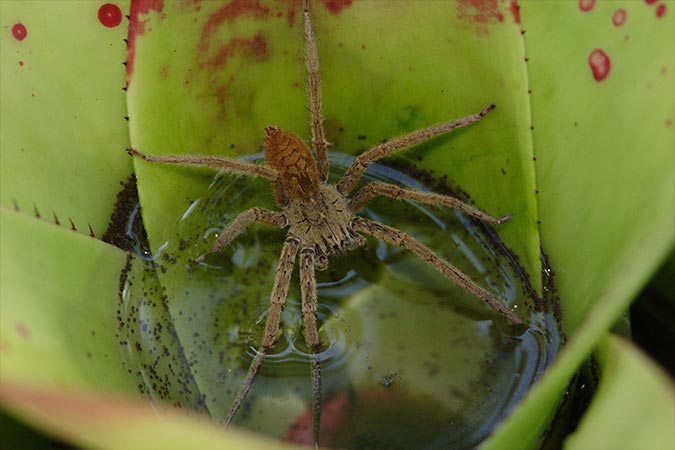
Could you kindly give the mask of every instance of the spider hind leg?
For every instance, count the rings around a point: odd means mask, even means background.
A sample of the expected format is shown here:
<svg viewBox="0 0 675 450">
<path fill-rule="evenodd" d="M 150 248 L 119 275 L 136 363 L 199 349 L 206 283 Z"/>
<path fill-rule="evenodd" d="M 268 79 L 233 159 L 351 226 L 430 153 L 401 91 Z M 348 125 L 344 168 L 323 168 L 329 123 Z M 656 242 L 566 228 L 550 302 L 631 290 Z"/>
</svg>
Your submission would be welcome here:
<svg viewBox="0 0 675 450">
<path fill-rule="evenodd" d="M 297 255 L 300 244 L 296 238 L 288 237 L 282 249 L 275 277 L 274 284 L 270 300 L 270 305 L 266 321 L 263 340 L 251 364 L 225 420 L 226 425 L 230 424 L 250 391 L 257 374 L 263 364 L 263 360 L 268 351 L 277 341 L 283 306 L 287 298 L 295 259 Z"/>
</svg>

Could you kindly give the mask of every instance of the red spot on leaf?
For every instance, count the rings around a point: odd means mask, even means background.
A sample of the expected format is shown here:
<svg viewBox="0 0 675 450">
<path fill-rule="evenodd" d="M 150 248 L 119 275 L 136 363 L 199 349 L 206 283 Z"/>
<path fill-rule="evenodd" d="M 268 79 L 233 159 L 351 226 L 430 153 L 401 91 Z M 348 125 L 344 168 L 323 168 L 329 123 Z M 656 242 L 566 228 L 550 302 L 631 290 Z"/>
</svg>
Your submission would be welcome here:
<svg viewBox="0 0 675 450">
<path fill-rule="evenodd" d="M 610 71 L 611 64 L 610 63 L 610 59 L 604 51 L 600 49 L 595 49 L 589 54 L 588 61 L 590 67 L 592 71 L 594 77 L 596 81 L 600 82 L 604 80 L 608 75 Z"/>
<path fill-rule="evenodd" d="M 24 61 L 20 60 L 19 62 L 19 66 L 24 66 Z"/>
<path fill-rule="evenodd" d="M 324 0 L 324 4 L 327 9 L 333 14 L 337 15 L 344 9 L 352 5 L 353 1 L 351 0 Z"/>
<path fill-rule="evenodd" d="M 594 8 L 596 0 L 579 0 L 579 7 L 581 11 L 586 12 L 590 11 Z"/>
<path fill-rule="evenodd" d="M 182 0 L 177 2 L 173 5 L 178 11 L 184 13 L 192 11 L 201 11 L 201 4 L 202 0 Z"/>
<path fill-rule="evenodd" d="M 649 5 L 656 3 L 657 0 L 645 0 L 645 3 Z"/>
<path fill-rule="evenodd" d="M 21 23 L 16 23 L 12 28 L 12 34 L 15 39 L 19 41 L 23 41 L 26 38 L 27 34 L 27 30 L 25 26 Z"/>
<path fill-rule="evenodd" d="M 146 16 L 152 11 L 159 13 L 163 12 L 164 4 L 163 0 L 132 0 L 130 9 L 130 13 L 128 37 L 127 50 L 126 73 L 126 85 L 128 87 L 132 77 L 135 57 L 135 41 L 138 36 L 145 33 L 145 26 L 149 19 L 140 16 Z"/>
<path fill-rule="evenodd" d="M 614 25 L 616 26 L 620 26 L 624 24 L 626 20 L 627 16 L 625 9 L 620 8 L 614 12 L 612 19 Z"/>
<path fill-rule="evenodd" d="M 500 9 L 499 0 L 458 0 L 457 6 L 458 10 L 458 18 L 466 21 L 472 25 L 477 34 L 487 34 L 488 31 L 487 26 L 491 24 L 504 21 L 504 16 Z"/>
<path fill-rule="evenodd" d="M 657 17 L 663 17 L 666 13 L 666 4 L 662 3 L 658 5 L 655 12 Z"/>
<path fill-rule="evenodd" d="M 26 325 L 22 323 L 16 323 L 16 330 L 19 334 L 22 337 L 26 339 L 30 338 L 30 331 Z"/>
<path fill-rule="evenodd" d="M 321 408 L 320 433 L 319 446 L 328 448 L 335 439 L 335 434 L 341 424 L 345 419 L 345 416 L 349 399 L 347 393 L 343 391 L 322 402 Z M 311 447 L 313 445 L 312 432 L 312 409 L 310 408 L 299 416 L 284 437 L 283 441 Z"/>
<path fill-rule="evenodd" d="M 120 8 L 115 4 L 110 3 L 106 3 L 101 6 L 98 11 L 98 18 L 101 24 L 107 27 L 112 28 L 117 27 L 121 23 L 122 19 L 122 13 Z"/>
</svg>

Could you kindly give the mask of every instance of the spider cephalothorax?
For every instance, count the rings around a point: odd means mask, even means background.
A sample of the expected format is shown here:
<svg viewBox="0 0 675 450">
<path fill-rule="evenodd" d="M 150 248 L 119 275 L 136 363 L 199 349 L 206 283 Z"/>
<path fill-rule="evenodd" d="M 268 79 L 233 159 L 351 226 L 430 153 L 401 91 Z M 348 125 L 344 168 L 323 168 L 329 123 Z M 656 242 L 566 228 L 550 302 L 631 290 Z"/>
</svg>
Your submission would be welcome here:
<svg viewBox="0 0 675 450">
<path fill-rule="evenodd" d="M 318 446 L 321 392 L 319 354 L 320 344 L 316 315 L 317 299 L 315 269 L 326 267 L 331 255 L 358 247 L 365 243 L 364 235 L 410 250 L 423 261 L 480 299 L 513 324 L 522 324 L 522 320 L 490 293 L 438 256 L 421 242 L 401 230 L 355 215 L 370 199 L 378 195 L 455 208 L 470 216 L 487 223 L 502 224 L 511 216 L 496 218 L 455 198 L 433 193 L 410 190 L 391 184 L 372 182 L 352 193 L 369 164 L 395 152 L 405 149 L 479 120 L 495 108 L 491 105 L 476 114 L 417 130 L 373 147 L 356 157 L 337 184 L 326 184 L 329 166 L 321 112 L 321 89 L 317 52 L 308 3 L 304 1 L 305 56 L 311 118 L 312 150 L 300 137 L 272 126 L 265 127 L 264 138 L 265 165 L 216 157 L 195 155 L 165 156 L 150 156 L 129 148 L 129 153 L 146 161 L 199 166 L 262 177 L 270 180 L 274 187 L 275 199 L 281 211 L 253 207 L 239 214 L 223 231 L 213 245 L 211 252 L 220 252 L 247 227 L 255 222 L 288 229 L 286 240 L 282 249 L 272 291 L 263 339 L 225 422 L 230 423 L 247 395 L 267 353 L 277 340 L 283 306 L 287 296 L 294 264 L 299 252 L 302 313 L 306 345 L 312 350 L 313 412 L 313 440 Z M 193 261 L 204 261 L 203 255 Z"/>
</svg>

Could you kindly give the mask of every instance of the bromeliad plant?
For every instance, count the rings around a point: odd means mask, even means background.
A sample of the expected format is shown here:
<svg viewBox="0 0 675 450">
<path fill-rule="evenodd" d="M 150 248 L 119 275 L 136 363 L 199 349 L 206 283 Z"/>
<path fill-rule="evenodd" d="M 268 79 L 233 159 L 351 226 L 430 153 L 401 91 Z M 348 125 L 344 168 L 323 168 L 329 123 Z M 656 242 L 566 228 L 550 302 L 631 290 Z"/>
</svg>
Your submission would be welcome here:
<svg viewBox="0 0 675 450">
<path fill-rule="evenodd" d="M 673 144 L 674 4 L 633 2 L 457 2 L 450 3 L 317 1 L 317 41 L 324 65 L 343 69 L 323 72 L 326 128 L 342 151 L 353 152 L 418 127 L 468 113 L 494 101 L 500 108 L 478 133 L 462 133 L 425 150 L 417 166 L 453 180 L 485 209 L 511 211 L 514 220 L 500 234 L 540 290 L 540 249 L 544 248 L 555 271 L 568 343 L 549 372 L 485 444 L 485 448 L 536 448 L 574 374 L 595 348 L 601 367 L 600 389 L 568 446 L 671 446 L 673 384 L 628 343 L 607 332 L 672 245 L 675 173 L 671 161 Z M 0 329 L 0 395 L 6 408 L 36 426 L 81 445 L 103 447 L 282 447 L 230 428 L 226 431 L 171 410 L 159 416 L 145 404 L 120 398 L 137 390 L 121 356 L 115 311 L 125 252 L 99 240 L 107 226 L 121 181 L 136 172 L 146 229 L 153 249 L 174 235 L 181 212 L 207 189 L 207 181 L 191 172 L 133 163 L 123 150 L 128 147 L 172 153 L 206 153 L 235 157 L 257 152 L 265 125 L 273 123 L 303 136 L 307 121 L 302 66 L 296 59 L 302 50 L 298 2 L 226 2 L 48 3 L 2 2 L 1 127 L 2 281 Z M 622 437 L 606 432 L 617 420 L 633 424 Z M 654 413 L 647 418 L 639 413 L 646 401 Z"/>
</svg>

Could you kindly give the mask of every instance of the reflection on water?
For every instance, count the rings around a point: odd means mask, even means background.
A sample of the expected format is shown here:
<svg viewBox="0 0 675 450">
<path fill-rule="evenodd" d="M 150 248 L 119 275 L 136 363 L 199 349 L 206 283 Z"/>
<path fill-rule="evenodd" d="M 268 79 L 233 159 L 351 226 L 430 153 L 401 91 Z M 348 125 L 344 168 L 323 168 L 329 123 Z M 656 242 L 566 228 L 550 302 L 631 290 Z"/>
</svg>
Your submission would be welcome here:
<svg viewBox="0 0 675 450">
<path fill-rule="evenodd" d="M 532 289 L 522 284 L 525 278 L 506 253 L 494 244 L 494 234 L 456 211 L 378 197 L 361 214 L 410 233 L 497 296 L 531 326 L 526 330 L 514 330 L 500 317 L 418 260 L 410 252 L 369 239 L 365 247 L 332 259 L 328 268 L 317 273 L 319 300 L 318 315 L 323 348 L 321 353 L 323 390 L 322 446 L 361 448 L 473 448 L 486 437 L 507 414 L 557 354 L 559 338 L 554 316 L 526 294 Z M 254 224 L 222 254 L 209 256 L 203 265 L 188 261 L 207 251 L 219 232 L 240 212 L 253 205 L 276 209 L 268 182 L 224 174 L 215 178 L 206 197 L 196 200 L 183 215 L 176 236 L 152 256 L 138 248 L 139 257 L 131 262 L 123 297 L 120 336 L 145 394 L 209 412 L 217 420 L 223 420 L 260 342 L 276 265 L 286 232 Z M 309 355 L 303 340 L 298 278 L 296 269 L 282 317 L 282 330 L 234 424 L 294 442 L 311 442 L 311 389 Z M 365 178 L 425 190 L 423 185 L 397 171 L 373 163 Z M 336 178 L 351 161 L 351 157 L 333 153 L 332 160 Z"/>
</svg>

